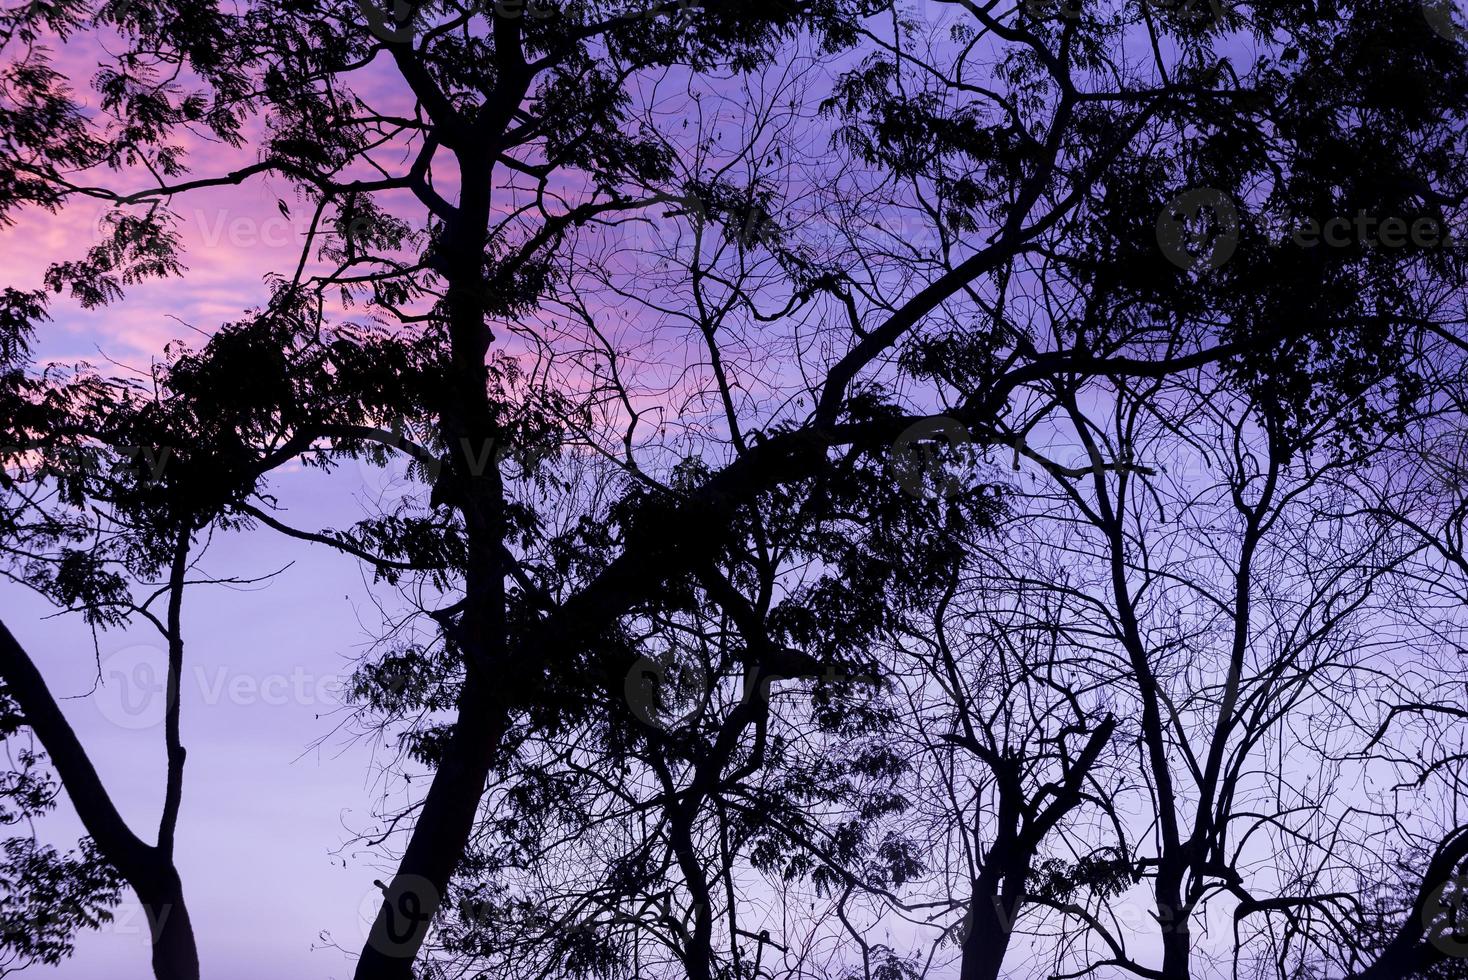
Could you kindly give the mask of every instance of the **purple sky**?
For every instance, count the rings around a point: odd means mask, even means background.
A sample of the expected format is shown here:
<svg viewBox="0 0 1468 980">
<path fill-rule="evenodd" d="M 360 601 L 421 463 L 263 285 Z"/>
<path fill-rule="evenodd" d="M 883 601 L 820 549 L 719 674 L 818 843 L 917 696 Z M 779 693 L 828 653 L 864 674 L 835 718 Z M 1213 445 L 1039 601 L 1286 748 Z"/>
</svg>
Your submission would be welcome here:
<svg viewBox="0 0 1468 980">
<path fill-rule="evenodd" d="M 372 879 L 383 874 L 370 857 L 344 847 L 356 831 L 372 828 L 371 801 L 380 794 L 371 742 L 353 739 L 334 689 L 360 655 L 378 617 L 356 562 L 261 529 L 246 535 L 217 536 L 202 565 L 205 570 L 248 579 L 295 564 L 260 586 L 193 588 L 185 599 L 186 670 L 183 688 L 183 736 L 189 755 L 176 855 L 206 972 L 218 980 L 349 977 L 352 960 L 323 941 L 322 932 L 353 953 L 366 935 L 359 908 L 375 909 Z M 83 359 L 108 372 L 144 371 L 170 340 L 200 346 L 206 333 L 268 299 L 264 276 L 293 268 L 310 211 L 297 206 L 288 220 L 277 208 L 277 198 L 297 203 L 284 181 L 263 176 L 242 187 L 217 188 L 182 196 L 171 204 L 186 249 L 184 278 L 132 286 L 125 301 L 101 310 L 84 311 L 64 296 L 52 298 L 52 318 L 38 337 L 37 358 L 69 365 Z M 88 698 L 98 672 L 91 631 L 79 618 L 43 620 L 54 609 L 16 585 L 0 583 L 0 614 L 40 666 L 93 759 L 120 810 L 143 839 L 155 840 L 165 771 L 160 692 L 150 682 L 162 675 L 163 649 L 150 624 L 98 637 L 105 688 Z M 0 234 L 4 286 L 38 289 L 48 262 L 81 256 L 98 238 L 104 207 L 85 201 L 54 215 L 28 210 Z M 349 524 L 364 512 L 360 500 L 382 477 L 348 465 L 329 478 L 294 467 L 271 478 L 293 521 L 308 527 Z M 81 938 L 76 956 L 54 974 L 76 979 L 149 975 L 147 930 L 140 912 L 129 903 L 112 926 Z M 189 156 L 196 174 L 230 170 L 254 152 L 195 142 Z M 76 81 L 91 77 L 93 53 L 85 39 L 56 49 L 56 64 Z M 66 802 L 39 829 L 44 838 L 69 847 L 83 830 Z"/>
<path fill-rule="evenodd" d="M 347 978 L 378 896 L 371 880 L 385 876 L 377 856 L 349 843 L 357 832 L 373 829 L 372 804 L 384 792 L 371 739 L 354 739 L 332 690 L 371 640 L 380 617 L 357 562 L 261 529 L 247 535 L 217 535 L 202 565 L 207 572 L 249 578 L 294 565 L 260 586 L 193 588 L 185 598 L 186 667 L 183 688 L 183 738 L 189 753 L 176 853 L 206 975 L 216 980 Z M 35 352 L 39 361 L 68 365 L 85 360 L 104 372 L 142 377 L 171 341 L 199 347 L 209 332 L 268 300 L 264 276 L 293 269 L 309 216 L 282 180 L 259 176 L 242 187 L 216 188 L 177 197 L 170 206 L 185 244 L 183 278 L 132 286 L 123 302 L 98 310 L 83 310 L 66 296 L 51 296 L 51 321 L 41 330 Z M 153 842 L 162 801 L 164 766 L 161 679 L 165 655 L 157 632 L 147 623 L 96 638 L 105 686 L 89 696 L 99 672 L 92 632 L 80 618 L 46 619 L 55 609 L 15 584 L 0 583 L 0 616 L 35 658 L 125 817 L 139 836 Z M 99 238 L 106 207 L 84 199 L 57 215 L 28 210 L 0 232 L 0 285 L 39 289 L 48 263 L 82 256 Z M 288 509 L 285 518 L 300 527 L 345 526 L 365 514 L 382 474 L 348 464 L 329 477 L 292 467 L 272 475 L 272 488 Z M 140 911 L 129 900 L 110 927 L 81 936 L 76 955 L 51 975 L 81 980 L 149 975 L 147 929 Z M 65 798 L 38 828 L 44 840 L 69 848 L 83 831 Z M 195 174 L 221 173 L 249 161 L 228 148 L 195 143 L 189 160 Z M 84 41 L 57 49 L 56 65 L 78 81 L 95 69 Z M 372 95 L 384 111 L 394 108 L 390 83 Z M 288 219 L 277 209 L 278 198 L 295 205 Z"/>
<path fill-rule="evenodd" d="M 340 850 L 352 830 L 371 826 L 369 807 L 374 788 L 370 746 L 336 730 L 343 717 L 331 690 L 365 633 L 374 616 L 353 562 L 259 534 L 218 539 L 205 566 L 255 576 L 294 560 L 294 566 L 262 587 L 195 589 L 187 596 L 185 620 L 189 664 L 183 688 L 183 735 L 190 755 L 176 852 L 204 963 L 218 980 L 251 980 L 263 976 L 326 978 L 351 976 L 349 960 L 335 949 L 320 949 L 323 929 L 350 951 L 361 943 L 358 909 L 377 871 L 354 850 Z M 89 630 L 77 619 L 42 621 L 48 606 L 13 585 L 0 586 L 0 613 L 37 660 L 71 720 L 118 805 L 140 836 L 155 840 L 163 773 L 161 697 L 148 682 L 161 669 L 162 651 L 152 626 L 100 636 L 106 688 L 85 699 L 96 673 Z M 137 908 L 125 906 L 112 926 L 82 939 L 76 957 L 56 974 L 77 979 L 148 975 L 147 931 Z M 82 829 L 65 803 L 42 826 L 42 835 L 59 843 L 74 840 Z M 300 517 L 327 520 L 303 475 L 296 475 Z"/>
<path fill-rule="evenodd" d="M 371 880 L 384 875 L 377 857 L 349 840 L 374 826 L 372 804 L 382 791 L 372 740 L 354 738 L 333 690 L 374 634 L 380 616 L 356 561 L 259 529 L 247 535 L 217 535 L 202 567 L 217 573 L 253 578 L 292 565 L 259 586 L 193 588 L 185 599 L 186 668 L 183 689 L 183 735 L 189 754 L 176 857 L 193 918 L 204 974 L 214 980 L 347 978 L 377 896 Z M 118 306 L 85 312 L 64 297 L 53 297 L 52 319 L 38 340 L 39 358 L 67 364 L 84 359 L 107 371 L 144 370 L 170 340 L 201 345 L 202 335 L 267 299 L 263 276 L 293 267 L 307 213 L 298 205 L 289 219 L 276 210 L 278 197 L 296 205 L 285 181 L 268 178 L 180 197 L 172 207 L 187 245 L 184 278 L 135 286 Z M 91 630 L 78 618 L 50 619 L 51 606 L 12 583 L 0 583 L 0 616 L 36 659 L 121 810 L 139 836 L 152 842 L 162 801 L 164 751 L 160 693 L 148 683 L 161 675 L 163 654 L 159 636 L 148 624 L 98 637 L 104 687 L 89 697 L 98 673 Z M 0 285 L 38 289 L 47 263 L 80 256 L 96 240 L 103 207 L 85 202 L 56 215 L 28 211 L 0 233 Z M 346 526 L 370 509 L 362 503 L 381 479 L 349 464 L 330 477 L 294 468 L 274 475 L 271 485 L 299 527 Z M 76 956 L 48 975 L 75 980 L 148 976 L 148 934 L 140 912 L 128 900 L 111 927 L 81 936 Z M 44 838 L 66 848 L 83 831 L 66 800 L 39 828 Z M 213 173 L 240 165 L 239 153 L 200 145 L 191 160 L 196 174 Z M 89 77 L 93 68 L 80 45 L 58 61 L 76 80 Z M 952 5 L 929 3 L 934 15 L 947 15 Z M 1209 941 L 1228 939 L 1224 927 Z"/>
<path fill-rule="evenodd" d="M 352 952 L 364 936 L 358 913 L 380 871 L 344 845 L 356 830 L 370 828 L 375 784 L 371 743 L 351 739 L 332 687 L 349 669 L 377 616 L 355 562 L 260 530 L 250 535 L 217 536 L 202 567 L 222 574 L 253 578 L 294 562 L 283 574 L 259 586 L 194 588 L 184 600 L 188 667 L 183 688 L 183 736 L 189 755 L 176 855 L 207 974 L 219 980 L 253 980 L 262 976 L 350 977 L 351 961 L 320 938 L 323 931 Z M 304 216 L 281 217 L 275 199 L 292 198 L 282 181 L 258 178 L 246 187 L 214 189 L 178 199 L 173 208 L 187 246 L 184 279 L 141 284 L 116 306 L 87 312 L 65 297 L 52 297 L 52 318 L 38 336 L 37 358 L 69 364 L 84 359 L 104 370 L 145 369 L 171 339 L 199 346 L 201 335 L 266 300 L 265 273 L 290 268 L 298 251 Z M 163 651 L 151 625 L 99 635 L 105 688 L 88 698 L 98 671 L 91 630 L 78 618 L 43 619 L 55 610 L 17 585 L 0 583 L 0 615 L 40 665 L 87 750 L 121 811 L 142 839 L 155 840 L 165 767 L 160 695 L 147 681 L 161 675 Z M 4 286 L 38 289 L 48 262 L 78 257 L 96 240 L 103 208 L 88 202 L 54 215 L 29 210 L 0 234 Z M 82 937 L 76 956 L 53 974 L 76 979 L 148 975 L 148 935 L 140 911 L 128 903 L 108 929 Z M 362 480 L 375 477 L 347 466 L 332 477 L 329 492 L 320 475 L 298 471 L 276 474 L 275 485 L 294 520 L 306 526 L 349 523 L 361 513 Z M 82 828 L 65 801 L 39 828 L 43 838 L 71 847 Z M 74 45 L 56 60 L 75 80 L 91 76 L 84 45 Z M 202 173 L 238 162 L 206 145 L 193 148 L 193 164 Z"/>
</svg>

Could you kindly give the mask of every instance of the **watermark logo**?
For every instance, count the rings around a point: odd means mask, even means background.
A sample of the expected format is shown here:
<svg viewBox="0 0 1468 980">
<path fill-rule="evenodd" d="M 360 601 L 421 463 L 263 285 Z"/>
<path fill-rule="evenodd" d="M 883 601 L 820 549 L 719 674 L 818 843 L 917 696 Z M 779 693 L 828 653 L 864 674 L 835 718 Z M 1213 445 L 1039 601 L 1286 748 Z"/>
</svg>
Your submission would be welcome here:
<svg viewBox="0 0 1468 980">
<path fill-rule="evenodd" d="M 180 691 L 187 691 L 189 703 L 280 706 L 291 705 L 337 707 L 347 704 L 348 678 L 334 674 L 313 674 L 298 666 L 289 673 L 259 673 L 240 671 L 224 665 L 186 667 L 180 675 Z M 162 724 L 167 713 L 167 653 L 156 646 L 140 645 L 123 648 L 102 659 L 100 681 L 92 699 L 101 715 L 114 725 L 127 730 L 144 730 Z"/>
<path fill-rule="evenodd" d="M 973 445 L 972 435 L 964 424 L 950 417 L 935 416 L 923 420 L 905 429 L 893 443 L 891 454 L 893 470 L 902 489 L 911 496 L 921 499 L 933 495 L 950 498 L 960 494 L 967 482 L 957 466 L 959 450 Z"/>
<path fill-rule="evenodd" d="M 1418 217 L 1410 221 L 1398 216 L 1379 218 L 1359 209 L 1355 217 L 1336 216 L 1323 221 L 1312 218 L 1296 223 L 1289 237 L 1298 248 L 1311 249 L 1324 245 L 1336 249 L 1357 247 L 1367 249 L 1379 248 L 1400 249 L 1410 245 L 1420 250 L 1458 248 L 1458 241 L 1451 227 L 1432 217 Z"/>
<path fill-rule="evenodd" d="M 13 477 L 27 471 L 36 479 L 108 478 L 138 483 L 159 481 L 177 453 L 170 447 L 119 446 L 107 448 L 91 445 L 77 445 L 37 448 L 18 445 L 0 446 L 0 463 Z"/>
<path fill-rule="evenodd" d="M 100 671 L 100 683 L 92 699 L 103 717 L 120 728 L 131 730 L 143 730 L 162 724 L 167 708 L 166 690 L 167 668 L 167 654 L 155 646 L 136 645 L 117 650 L 102 660 Z"/>
<path fill-rule="evenodd" d="M 1434 947 L 1449 957 L 1460 958 L 1468 957 L 1468 913 L 1464 912 L 1465 901 L 1468 897 L 1468 873 L 1459 873 L 1436 887 L 1426 897 L 1422 913 L 1425 939 Z"/>
<path fill-rule="evenodd" d="M 1182 24 L 1193 25 L 1216 22 L 1225 18 L 1227 11 L 1223 0 L 1140 0 L 1139 8 Z M 1022 0 L 1021 7 L 1030 19 L 1040 22 L 1059 20 L 1075 22 L 1083 19 L 1087 5 L 1083 0 Z M 1108 14 L 1109 8 L 1104 5 L 1092 5 L 1094 14 L 1099 18 Z"/>
<path fill-rule="evenodd" d="M 1304 250 L 1327 248 L 1349 254 L 1377 249 L 1430 251 L 1461 250 L 1463 239 L 1455 233 L 1447 218 L 1428 215 L 1404 216 L 1396 215 L 1378 216 L 1359 208 L 1355 214 L 1301 218 L 1275 214 L 1252 214 L 1242 211 L 1230 197 L 1217 189 L 1203 188 L 1183 192 L 1167 204 L 1156 221 L 1157 240 L 1164 255 L 1179 268 L 1191 272 L 1218 269 L 1232 258 L 1241 239 L 1241 229 L 1247 224 L 1270 249 L 1290 245 Z"/>
<path fill-rule="evenodd" d="M 389 43 L 400 44 L 412 42 L 421 29 L 426 3 L 413 0 L 355 0 L 363 15 L 368 29 L 374 36 Z M 465 12 L 507 20 L 525 19 L 539 21 L 557 18 L 562 12 L 555 0 L 486 0 L 469 6 Z M 645 3 L 631 2 L 608 11 L 608 18 L 622 21 L 647 20 L 668 16 L 676 25 L 688 22 L 697 7 L 697 0 L 651 0 Z"/>
<path fill-rule="evenodd" d="M 670 654 L 658 659 L 645 656 L 638 659 L 628 673 L 624 683 L 625 698 L 633 714 L 646 725 L 667 731 L 675 729 L 693 718 L 701 709 L 709 689 L 708 677 L 698 664 L 676 664 Z"/>
<path fill-rule="evenodd" d="M 694 190 L 684 192 L 678 204 L 680 213 L 685 215 L 698 227 L 721 226 L 728 240 L 742 250 L 748 251 L 761 246 L 768 248 L 777 246 L 782 235 L 782 230 L 772 214 L 758 201 L 733 202 L 727 200 L 722 208 L 714 207 Z"/>
<path fill-rule="evenodd" d="M 950 31 L 966 17 L 967 13 L 960 4 L 943 0 L 901 0 L 896 6 L 896 12 L 910 27 L 926 31 L 935 36 L 940 32 Z"/>
<path fill-rule="evenodd" d="M 170 226 L 176 216 L 156 203 L 141 209 L 133 209 L 120 205 L 101 210 L 95 216 L 90 229 L 90 247 L 109 256 L 113 265 L 134 258 L 151 244 L 164 244 L 170 239 Z"/>
<path fill-rule="evenodd" d="M 1214 188 L 1199 188 L 1186 191 L 1173 198 L 1162 211 L 1156 222 L 1156 234 L 1159 247 L 1169 261 L 1187 272 L 1219 269 L 1232 257 L 1240 241 L 1241 220 L 1237 207 L 1228 195 Z"/>
<path fill-rule="evenodd" d="M 356 0 L 357 5 L 366 19 L 368 30 L 381 40 L 391 43 L 406 43 L 412 40 L 415 34 L 416 5 L 406 0 L 389 0 L 385 8 L 375 0 Z"/>
<path fill-rule="evenodd" d="M 434 444 L 431 433 L 401 416 L 397 416 L 370 427 L 376 429 L 375 438 L 364 441 L 364 445 L 355 455 L 358 474 L 365 484 L 374 485 L 384 479 L 384 468 L 388 471 L 388 478 L 396 481 L 399 467 L 409 462 L 417 450 L 422 449 L 431 452 Z M 428 484 L 436 483 L 442 471 L 443 459 L 437 458 L 427 463 L 415 459 L 423 469 L 422 475 Z"/>
<path fill-rule="evenodd" d="M 431 423 L 410 421 L 402 416 L 366 424 L 372 436 L 363 438 L 353 452 L 359 475 L 366 486 L 383 489 L 397 484 L 406 466 L 418 481 L 429 486 L 436 485 L 444 475 L 464 474 L 471 478 L 480 478 L 492 471 L 500 470 L 508 463 L 518 464 L 520 474 L 527 474 L 555 458 L 560 450 L 560 442 L 532 443 L 518 442 L 507 436 L 492 436 L 477 440 L 461 437 L 444 447 Z"/>
<path fill-rule="evenodd" d="M 750 675 L 744 683 L 743 700 L 748 701 L 754 697 L 769 702 L 773 685 L 778 682 L 787 681 L 813 680 L 826 687 L 839 684 L 845 686 L 847 694 L 842 700 L 853 703 L 873 703 L 887 690 L 888 685 L 882 678 L 869 674 L 854 674 L 837 664 L 827 664 L 821 670 L 789 675 L 771 673 L 758 676 Z"/>
<path fill-rule="evenodd" d="M 698 903 L 685 908 L 675 908 L 669 894 L 645 899 L 636 911 L 622 912 L 615 904 L 593 899 L 596 908 L 589 914 L 573 920 L 570 915 L 560 918 L 554 928 L 568 937 L 596 935 L 600 931 L 622 926 L 635 930 L 645 930 L 654 923 L 675 935 L 683 942 L 687 942 L 694 931 L 693 924 L 705 907 Z"/>
<path fill-rule="evenodd" d="M 390 957 L 410 958 L 415 956 L 427 934 L 441 902 L 440 892 L 428 879 L 417 875 L 398 875 L 389 886 L 380 881 L 374 881 L 374 890 L 365 895 L 359 907 L 359 918 L 366 943 L 376 951 Z"/>
<path fill-rule="evenodd" d="M 1468 44 L 1468 9 L 1465 9 L 1464 0 L 1423 0 L 1422 5 L 1424 14 L 1428 23 L 1434 31 L 1447 40 L 1461 45 Z"/>
</svg>

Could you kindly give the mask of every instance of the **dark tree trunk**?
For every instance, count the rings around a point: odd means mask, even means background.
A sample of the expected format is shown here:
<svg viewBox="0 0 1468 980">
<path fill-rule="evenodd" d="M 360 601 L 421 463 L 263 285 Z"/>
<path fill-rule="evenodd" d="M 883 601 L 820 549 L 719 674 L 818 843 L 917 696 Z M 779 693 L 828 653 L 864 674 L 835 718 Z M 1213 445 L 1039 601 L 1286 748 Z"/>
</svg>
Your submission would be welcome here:
<svg viewBox="0 0 1468 980">
<path fill-rule="evenodd" d="M 429 789 L 422 810 L 357 964 L 354 980 L 409 980 L 413 963 L 471 832 L 492 759 L 506 731 L 506 714 L 470 707 L 484 702 L 480 684 L 471 680 L 465 687 L 459 719 Z"/>
<path fill-rule="evenodd" d="M 1446 952 L 1431 941 L 1427 924 L 1438 912 L 1431 906 L 1440 899 L 1440 889 L 1459 873 L 1468 857 L 1468 828 L 1459 827 L 1442 841 L 1426 870 L 1413 903 L 1397 932 L 1369 966 L 1350 976 L 1352 980 L 1399 980 L 1404 977 L 1419 976 L 1448 958 Z"/>
<path fill-rule="evenodd" d="M 963 942 L 959 980 L 998 980 L 1012 935 L 1014 917 L 1018 911 L 1018 904 L 999 895 L 991 894 L 986 896 L 975 895 L 970 904 L 968 932 Z"/>
<path fill-rule="evenodd" d="M 968 930 L 962 941 L 960 980 L 998 980 L 1013 933 L 1014 924 L 1025 900 L 1025 890 L 1039 846 L 1058 822 L 1081 802 L 1080 788 L 1116 729 L 1116 720 L 1109 714 L 1090 735 L 1086 744 L 1066 772 L 1053 799 L 1040 810 L 1036 801 L 1026 801 L 1018 770 L 1013 763 L 990 754 L 990 765 L 999 781 L 1000 797 L 996 821 L 999 831 L 972 886 L 968 914 Z"/>
<path fill-rule="evenodd" d="M 170 866 L 160 871 L 153 882 L 134 884 L 148 919 L 152 942 L 152 965 L 156 980 L 198 980 L 201 971 L 190 918 L 176 870 Z"/>
<path fill-rule="evenodd" d="M 149 919 L 153 949 L 152 965 L 157 980 L 198 980 L 200 972 L 196 945 L 179 878 L 168 851 L 145 844 L 131 830 L 116 809 L 83 747 L 52 697 L 34 663 L 5 625 L 0 621 L 0 676 L 21 708 L 24 718 L 50 757 L 83 824 L 101 852 L 136 893 Z M 182 765 L 181 754 L 169 764 Z"/>
</svg>

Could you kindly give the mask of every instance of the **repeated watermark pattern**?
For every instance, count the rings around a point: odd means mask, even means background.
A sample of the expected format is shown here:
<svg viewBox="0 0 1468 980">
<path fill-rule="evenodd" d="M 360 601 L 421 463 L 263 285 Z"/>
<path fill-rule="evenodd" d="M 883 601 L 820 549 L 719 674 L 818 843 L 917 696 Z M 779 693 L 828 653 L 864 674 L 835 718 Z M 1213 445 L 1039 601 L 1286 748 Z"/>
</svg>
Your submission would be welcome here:
<svg viewBox="0 0 1468 980">
<path fill-rule="evenodd" d="M 1203 187 L 1183 191 L 1163 206 L 1156 223 L 1157 244 L 1165 257 L 1180 268 L 1193 273 L 1219 269 L 1233 257 L 1241 241 L 1246 221 L 1262 232 L 1270 247 L 1278 248 L 1288 243 L 1302 249 L 1363 247 L 1396 249 L 1411 246 L 1425 250 L 1459 248 L 1463 240 L 1447 225 L 1434 217 L 1420 216 L 1410 219 L 1394 215 L 1380 216 L 1359 209 L 1355 215 L 1296 219 L 1250 218 L 1228 194 L 1215 188 Z"/>
<path fill-rule="evenodd" d="M 317 706 L 331 709 L 347 704 L 351 678 L 338 674 L 316 674 L 299 667 L 288 673 L 252 673 L 223 665 L 186 667 L 180 678 L 180 687 L 188 689 L 187 700 L 212 705 Z M 101 659 L 100 682 L 91 700 L 100 714 L 110 723 L 127 730 L 144 730 L 163 724 L 167 710 L 167 653 L 159 647 L 145 644 L 123 647 Z"/>
<path fill-rule="evenodd" d="M 624 692 L 627 705 L 637 719 L 647 726 L 665 731 L 673 731 L 692 721 L 706 706 L 711 689 L 710 679 L 703 667 L 695 662 L 675 662 L 670 655 L 659 657 L 642 656 L 636 661 L 625 677 Z M 827 664 L 821 670 L 799 675 L 768 673 L 746 676 L 741 697 L 742 703 L 757 698 L 768 701 L 774 684 L 780 681 L 814 680 L 824 685 L 847 684 L 864 691 L 869 699 L 880 693 L 884 685 L 880 679 L 872 675 L 854 674 L 837 665 Z"/>
</svg>

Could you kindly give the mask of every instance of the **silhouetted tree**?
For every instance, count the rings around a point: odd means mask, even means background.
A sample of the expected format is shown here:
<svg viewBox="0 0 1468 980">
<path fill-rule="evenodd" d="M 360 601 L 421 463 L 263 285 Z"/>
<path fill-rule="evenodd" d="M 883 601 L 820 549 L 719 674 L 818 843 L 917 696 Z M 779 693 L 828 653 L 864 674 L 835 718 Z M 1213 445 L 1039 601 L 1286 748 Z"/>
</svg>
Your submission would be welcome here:
<svg viewBox="0 0 1468 980">
<path fill-rule="evenodd" d="M 184 657 L 179 617 L 191 557 L 212 531 L 264 528 L 356 556 L 382 578 L 425 595 L 422 640 L 364 666 L 363 700 L 402 726 L 412 759 L 434 771 L 422 798 L 391 820 L 402 848 L 356 977 L 407 978 L 430 926 L 475 875 L 489 780 L 589 779 L 562 750 L 570 733 L 593 732 L 589 755 L 636 758 L 666 835 L 654 841 L 693 918 L 674 953 L 692 980 L 755 968 L 738 945 L 737 898 L 713 903 L 732 866 L 707 854 L 799 838 L 804 828 L 741 826 L 728 798 L 768 761 L 768 700 L 728 697 L 700 713 L 696 736 L 672 740 L 639 727 L 626 688 L 644 656 L 704 657 L 725 694 L 788 672 L 885 666 L 857 653 L 931 598 L 988 515 L 978 486 L 958 492 L 937 443 L 1023 446 L 1033 415 L 1068 414 L 1093 452 L 1082 468 L 1102 499 L 1130 475 L 1100 448 L 1081 407 L 1126 392 L 1166 427 L 1165 379 L 1208 366 L 1226 396 L 1260 404 L 1269 467 L 1281 467 L 1321 415 L 1362 433 L 1414 395 L 1413 338 L 1449 327 L 1422 297 L 1459 271 L 1448 250 L 1412 244 L 1299 247 L 1276 224 L 1368 214 L 1445 223 L 1464 200 L 1461 136 L 1468 72 L 1461 44 L 1406 0 L 1213 6 L 953 4 L 948 29 L 935 33 L 886 3 L 703 3 L 634 10 L 602 3 L 255 3 L 230 11 L 206 2 L 29 5 L 4 14 L 0 215 L 97 199 L 115 205 L 106 239 L 80 258 L 58 257 L 45 282 L 89 307 L 119 300 L 131 283 L 184 270 L 170 204 L 204 188 L 286 181 L 310 228 L 297 263 L 274 278 L 266 301 L 194 350 L 172 348 L 145 389 L 96 377 L 26 374 L 24 333 L 45 315 L 42 295 L 6 292 L 7 397 L 16 404 L 6 510 L 7 536 L 43 524 L 44 555 L 14 549 L 14 576 L 98 617 L 151 615 L 139 583 L 164 580 L 171 689 Z M 1212 879 L 1231 787 L 1228 720 L 1244 703 L 1239 670 L 1200 711 L 1222 720 L 1198 763 L 1200 798 L 1181 827 L 1153 655 L 1133 620 L 1122 509 L 1074 496 L 1081 518 L 1102 531 L 1138 718 L 1116 722 L 1141 734 L 1162 825 L 1152 878 L 1159 915 L 1186 917 Z M 155 918 L 155 973 L 188 979 L 200 973 L 170 848 L 184 768 L 175 694 L 170 698 L 165 818 L 154 846 L 123 827 L 25 651 L 7 641 L 0 670 L 97 844 Z M 1043 863 L 1040 837 L 1068 813 L 1110 730 L 1088 705 L 1080 748 L 1059 738 L 1055 800 L 996 763 L 993 730 L 962 745 L 1006 783 L 997 826 L 1017 847 L 974 868 L 974 910 L 992 887 L 1011 913 Z M 268 475 L 292 460 L 323 468 L 406 459 L 411 493 L 348 528 L 297 529 L 274 506 Z M 93 42 L 103 33 L 94 110 L 71 92 L 40 40 Z M 188 173 L 185 141 L 205 138 L 237 152 L 219 171 Z M 785 774 L 766 805 L 790 816 L 824 791 Z M 1272 505 L 1236 498 L 1245 553 L 1255 550 Z M 1188 974 L 1187 930 L 1164 932 L 1162 978 Z M 106 462 L 78 477 L 32 462 L 65 448 Z M 171 451 L 162 472 L 112 471 L 136 446 Z M 99 519 L 118 523 L 117 553 L 72 547 Z M 1247 653 L 1247 580 L 1234 596 L 1233 663 Z M 994 975 L 1001 952 L 973 938 L 965 974 Z M 901 975 L 902 957 L 862 945 L 868 975 Z M 867 855 L 859 840 L 819 862 L 825 874 Z M 971 692 L 951 688 L 953 718 L 972 720 Z M 727 920 L 728 957 L 714 951 L 715 914 Z M 809 132 L 819 119 L 835 127 L 829 147 Z M 633 877 L 622 899 L 663 887 Z M 873 885 L 847 868 L 831 885 Z"/>
</svg>

